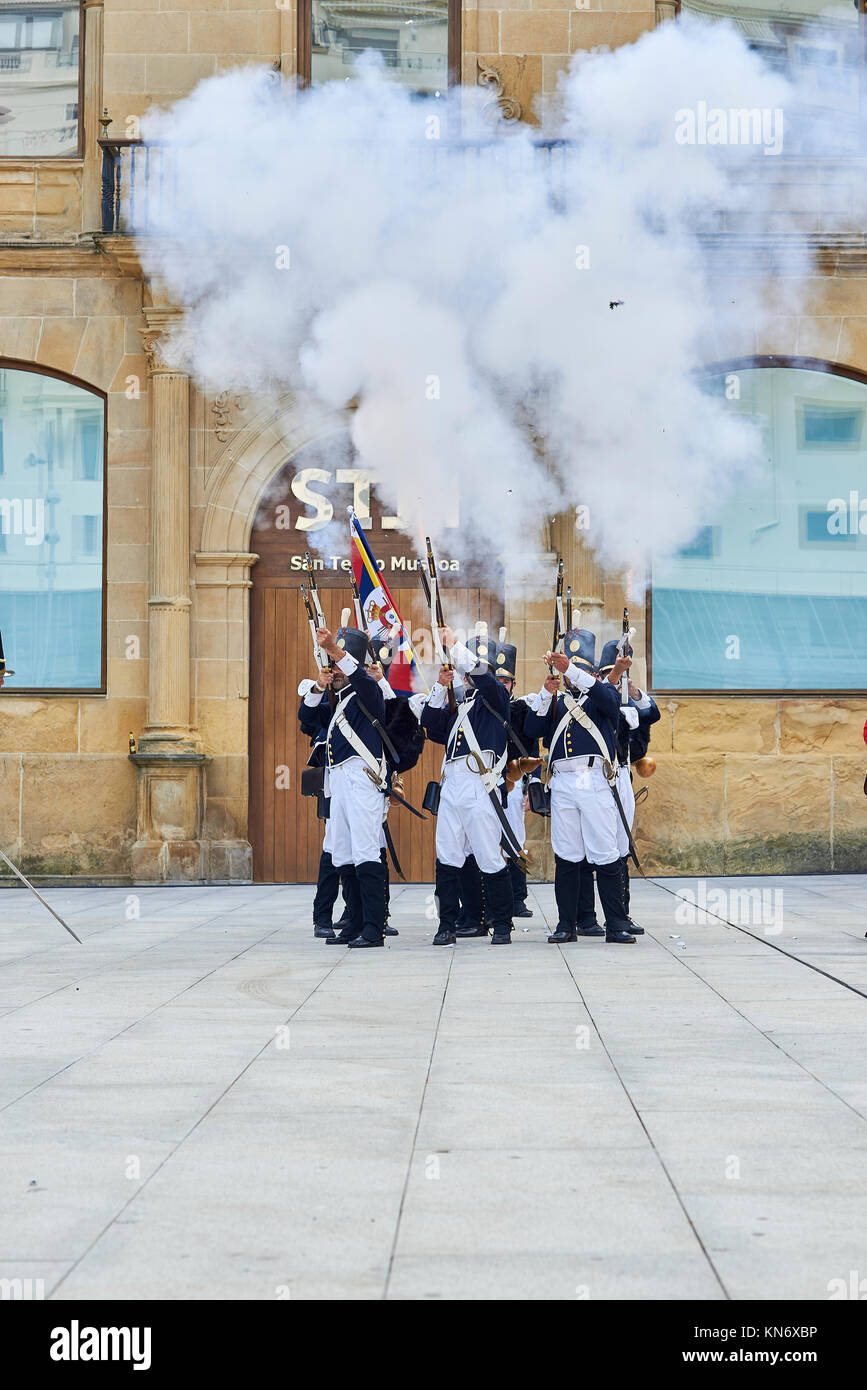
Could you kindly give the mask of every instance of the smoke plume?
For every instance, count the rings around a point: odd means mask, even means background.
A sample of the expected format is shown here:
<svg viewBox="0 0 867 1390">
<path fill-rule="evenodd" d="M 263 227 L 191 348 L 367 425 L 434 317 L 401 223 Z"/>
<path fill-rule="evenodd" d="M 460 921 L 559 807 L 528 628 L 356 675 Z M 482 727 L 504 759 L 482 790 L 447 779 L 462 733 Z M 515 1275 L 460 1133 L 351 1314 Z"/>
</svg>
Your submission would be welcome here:
<svg viewBox="0 0 867 1390">
<path fill-rule="evenodd" d="M 773 205 L 773 183 L 744 176 L 774 161 L 754 144 L 690 143 L 675 137 L 679 115 L 704 107 L 787 112 L 794 94 L 727 25 L 666 24 L 630 47 L 576 57 L 538 127 L 491 128 L 484 93 L 461 89 L 439 98 L 413 98 L 367 62 L 356 80 L 297 93 L 265 73 L 245 68 L 208 80 L 171 110 L 148 118 L 144 138 L 166 144 L 181 173 L 170 195 L 153 203 L 141 258 L 188 313 L 175 350 L 202 385 L 273 393 L 290 388 L 337 410 L 350 405 L 353 443 L 388 506 L 402 515 L 412 536 L 427 531 L 454 552 L 530 557 L 548 518 L 571 507 L 589 508 L 588 538 L 602 563 L 641 572 L 650 544 L 657 559 L 685 545 L 742 471 L 762 467 L 758 434 L 721 396 L 705 394 L 694 369 L 715 360 L 727 324 L 761 315 L 761 277 L 744 275 L 735 292 L 714 273 L 703 233 L 746 206 Z M 460 506 L 461 536 L 446 531 Z"/>
</svg>

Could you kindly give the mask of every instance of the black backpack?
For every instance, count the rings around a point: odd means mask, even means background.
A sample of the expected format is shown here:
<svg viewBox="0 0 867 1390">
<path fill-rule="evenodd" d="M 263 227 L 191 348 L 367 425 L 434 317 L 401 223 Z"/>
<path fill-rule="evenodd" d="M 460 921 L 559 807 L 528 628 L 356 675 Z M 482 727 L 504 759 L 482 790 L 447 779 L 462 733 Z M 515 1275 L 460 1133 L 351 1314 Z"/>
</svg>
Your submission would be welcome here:
<svg viewBox="0 0 867 1390">
<path fill-rule="evenodd" d="M 425 744 L 425 733 L 410 706 L 408 698 L 398 696 L 385 702 L 385 716 L 384 725 L 386 732 L 398 755 L 397 762 L 387 753 L 389 766 L 394 773 L 401 774 L 408 772 L 418 763 Z"/>
</svg>

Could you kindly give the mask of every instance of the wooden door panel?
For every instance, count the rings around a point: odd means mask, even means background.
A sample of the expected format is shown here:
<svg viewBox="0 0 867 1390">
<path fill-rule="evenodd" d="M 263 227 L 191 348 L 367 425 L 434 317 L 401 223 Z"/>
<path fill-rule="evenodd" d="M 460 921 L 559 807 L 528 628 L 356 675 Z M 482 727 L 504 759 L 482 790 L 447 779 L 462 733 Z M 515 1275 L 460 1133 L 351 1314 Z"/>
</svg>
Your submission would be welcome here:
<svg viewBox="0 0 867 1390">
<path fill-rule="evenodd" d="M 297 579 L 272 575 L 264 566 L 260 580 L 254 567 L 251 596 L 250 685 L 250 798 L 249 831 L 254 860 L 254 880 L 265 882 L 316 882 L 324 826 L 316 816 L 316 800 L 300 796 L 300 776 L 309 754 L 309 740 L 301 733 L 297 717 L 299 681 L 315 674 L 308 623 Z M 389 825 L 407 882 L 432 882 L 434 871 L 434 820 L 423 823 L 394 804 L 389 817 Z M 485 620 L 492 630 L 499 620 L 498 601 L 487 591 L 475 587 L 443 590 L 450 610 L 469 621 Z M 427 781 L 439 778 L 442 749 L 428 744 L 418 765 L 404 780 L 409 800 L 419 808 Z M 420 585 L 391 590 L 404 620 L 414 631 L 425 628 L 429 620 Z M 342 608 L 348 605 L 348 590 L 341 587 L 322 587 L 321 597 L 328 624 L 336 629 Z"/>
</svg>

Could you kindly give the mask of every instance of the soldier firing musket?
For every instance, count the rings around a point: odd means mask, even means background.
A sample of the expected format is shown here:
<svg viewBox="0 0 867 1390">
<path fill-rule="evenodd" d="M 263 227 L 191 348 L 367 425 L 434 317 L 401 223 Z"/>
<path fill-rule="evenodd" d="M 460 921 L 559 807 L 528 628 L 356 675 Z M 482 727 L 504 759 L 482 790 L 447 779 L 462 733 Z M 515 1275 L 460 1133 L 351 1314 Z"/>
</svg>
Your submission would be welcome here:
<svg viewBox="0 0 867 1390">
<path fill-rule="evenodd" d="M 451 629 L 443 621 L 432 546 L 428 538 L 428 593 L 435 655 L 442 665 L 437 681 L 420 719 L 429 739 L 445 747 L 436 829 L 436 896 L 439 912 L 439 927 L 433 945 L 455 945 L 457 922 L 461 909 L 461 871 L 472 857 L 481 871 L 487 922 L 464 923 L 461 936 L 484 936 L 493 928 L 492 944 L 510 944 L 512 928 L 512 888 L 507 861 L 510 856 L 523 862 L 523 849 L 503 808 L 501 785 L 509 749 L 509 694 L 496 677 L 499 656 L 506 657 L 484 627 L 467 647 L 457 642 Z M 451 686 L 457 672 L 466 679 L 467 696 L 459 706 Z"/>
<path fill-rule="evenodd" d="M 419 565 L 419 571 L 430 611 L 431 631 L 434 657 L 441 669 L 454 671 L 454 668 L 450 653 L 446 650 L 441 634 L 445 627 L 442 604 L 439 589 L 436 562 L 430 537 L 425 538 L 428 571 L 426 575 L 421 561 Z M 450 713 L 454 714 L 458 705 L 453 687 L 450 682 L 447 687 L 447 702 Z"/>
</svg>

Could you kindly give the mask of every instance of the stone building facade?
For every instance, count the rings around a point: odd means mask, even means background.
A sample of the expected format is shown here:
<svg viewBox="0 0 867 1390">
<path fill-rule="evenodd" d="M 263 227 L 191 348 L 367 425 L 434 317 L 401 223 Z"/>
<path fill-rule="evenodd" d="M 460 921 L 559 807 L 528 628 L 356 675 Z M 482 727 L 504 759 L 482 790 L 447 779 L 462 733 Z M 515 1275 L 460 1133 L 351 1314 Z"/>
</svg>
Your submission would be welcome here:
<svg viewBox="0 0 867 1390">
<path fill-rule="evenodd" d="M 84 0 L 79 154 L 0 157 L 0 368 L 44 371 L 104 394 L 106 431 L 105 596 L 105 692 L 18 692 L 10 679 L 0 698 L 0 845 L 27 871 L 44 880 L 154 883 L 247 881 L 257 873 L 249 835 L 250 747 L 250 598 L 258 558 L 250 538 L 266 491 L 300 452 L 346 424 L 287 397 L 276 406 L 223 391 L 207 395 L 160 357 L 161 335 L 180 312 L 143 278 L 131 238 L 102 230 L 102 133 L 136 132 L 135 120 L 154 103 L 169 104 L 210 74 L 241 63 L 266 64 L 288 77 L 298 69 L 299 18 L 294 5 L 231 0 Z M 651 746 L 658 766 L 639 816 L 639 843 L 648 868 L 661 873 L 854 872 L 867 867 L 862 729 L 867 697 L 661 694 L 662 717 Z M 482 82 L 507 115 L 531 118 L 534 94 L 551 89 L 575 50 L 628 43 L 674 15 L 675 6 L 615 0 L 587 4 L 496 0 L 464 7 L 460 15 L 460 75 L 465 84 Z M 760 334 L 749 321 L 719 347 L 717 361 L 770 356 L 815 359 L 867 375 L 867 251 L 860 233 L 825 235 L 820 170 L 790 176 L 799 190 L 781 238 L 796 231 L 816 246 L 820 261 L 805 315 L 780 315 Z M 624 604 L 623 577 L 602 573 L 564 515 L 538 543 L 545 554 L 562 553 L 586 623 L 613 636 Z M 520 655 L 519 687 L 537 685 L 538 655 L 550 643 L 550 602 L 530 599 L 506 575 L 505 618 Z M 531 817 L 531 849 L 538 874 L 551 870 L 544 823 Z M 771 236 L 765 249 L 769 294 L 784 271 Z M 749 228 L 729 228 L 719 234 L 733 256 Z M 645 651 L 645 614 L 635 608 L 638 652 Z M 302 814 L 293 788 L 287 816 Z"/>
</svg>

